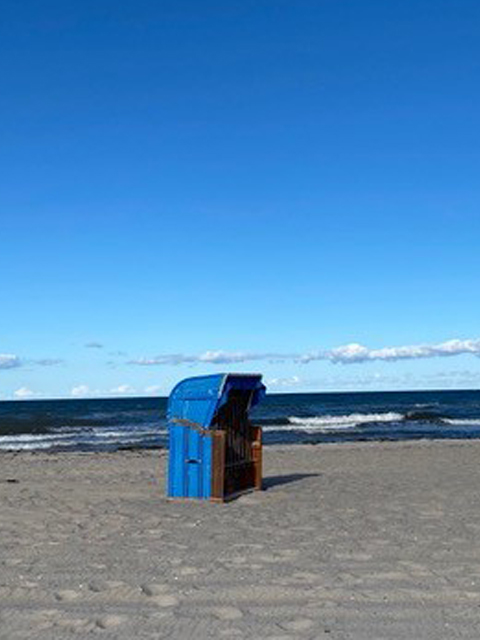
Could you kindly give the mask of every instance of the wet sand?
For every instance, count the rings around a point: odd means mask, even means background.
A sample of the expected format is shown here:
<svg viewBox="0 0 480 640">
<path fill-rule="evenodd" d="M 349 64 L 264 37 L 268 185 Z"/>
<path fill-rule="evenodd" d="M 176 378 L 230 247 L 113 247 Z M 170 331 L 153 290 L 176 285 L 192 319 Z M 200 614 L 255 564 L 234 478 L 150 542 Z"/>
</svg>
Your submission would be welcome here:
<svg viewBox="0 0 480 640">
<path fill-rule="evenodd" d="M 266 447 L 264 451 L 265 492 L 247 495 L 227 505 L 166 502 L 163 491 L 166 454 L 159 451 L 92 454 L 3 453 L 0 457 L 0 640 L 61 639 L 73 637 L 205 639 L 209 638 L 300 639 L 428 639 L 480 638 L 480 442 L 459 441 Z"/>
</svg>

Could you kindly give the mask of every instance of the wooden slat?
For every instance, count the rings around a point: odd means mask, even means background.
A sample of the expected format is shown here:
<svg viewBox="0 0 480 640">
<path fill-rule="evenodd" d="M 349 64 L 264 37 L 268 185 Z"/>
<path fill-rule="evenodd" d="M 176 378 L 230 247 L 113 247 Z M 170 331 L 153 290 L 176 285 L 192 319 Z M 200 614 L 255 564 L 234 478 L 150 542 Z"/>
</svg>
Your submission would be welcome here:
<svg viewBox="0 0 480 640">
<path fill-rule="evenodd" d="M 260 427 L 252 427 L 248 417 L 248 412 L 251 402 L 251 392 L 234 391 L 229 394 L 229 399 L 219 412 L 215 424 L 217 431 L 213 431 L 213 460 L 212 499 L 217 500 L 228 499 L 232 494 L 236 495 L 254 489 L 261 489 L 262 481 L 262 452 L 261 431 Z"/>
<path fill-rule="evenodd" d="M 223 500 L 225 493 L 225 431 L 216 431 L 211 434 L 212 440 L 212 500 Z"/>
<path fill-rule="evenodd" d="M 263 456 L 262 435 L 262 431 L 260 427 L 252 427 L 254 435 L 252 446 L 252 450 L 254 466 L 254 487 L 258 490 L 262 489 L 262 461 Z"/>
</svg>

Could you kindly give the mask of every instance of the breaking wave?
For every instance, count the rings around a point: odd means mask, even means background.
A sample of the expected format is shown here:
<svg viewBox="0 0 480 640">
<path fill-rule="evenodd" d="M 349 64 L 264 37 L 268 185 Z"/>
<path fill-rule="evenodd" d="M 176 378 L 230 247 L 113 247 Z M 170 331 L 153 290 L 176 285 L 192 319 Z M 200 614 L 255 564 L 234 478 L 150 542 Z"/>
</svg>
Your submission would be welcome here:
<svg viewBox="0 0 480 640">
<path fill-rule="evenodd" d="M 355 413 L 344 415 L 330 415 L 310 417 L 288 417 L 289 426 L 293 429 L 314 432 L 319 432 L 335 430 L 336 431 L 354 428 L 362 424 L 373 423 L 380 423 L 397 422 L 403 419 L 404 415 L 394 412 L 387 412 L 383 413 L 375 413 L 367 414 Z"/>
<path fill-rule="evenodd" d="M 0 451 L 39 450 L 67 450 L 84 449 L 107 450 L 116 448 L 142 446 L 140 447 L 161 446 L 165 441 L 166 429 L 110 429 L 90 428 L 83 430 L 65 430 L 54 433 L 42 434 L 28 434 L 0 436 Z"/>
<path fill-rule="evenodd" d="M 472 427 L 476 426 L 480 426 L 480 418 L 474 419 L 449 419 L 448 418 L 444 419 L 445 424 L 446 423 L 453 426 L 463 426 L 467 427 L 472 426 Z"/>
<path fill-rule="evenodd" d="M 252 422 L 263 428 L 265 444 L 289 444 L 389 440 L 453 438 L 480 438 L 480 391 L 463 391 L 459 392 L 377 392 L 357 394 L 281 394 L 269 396 L 252 413 Z M 10 402 L 0 402 L 0 451 L 112 451 L 120 449 L 162 448 L 168 445 L 166 418 L 167 400 L 159 398 L 128 399 Z"/>
</svg>

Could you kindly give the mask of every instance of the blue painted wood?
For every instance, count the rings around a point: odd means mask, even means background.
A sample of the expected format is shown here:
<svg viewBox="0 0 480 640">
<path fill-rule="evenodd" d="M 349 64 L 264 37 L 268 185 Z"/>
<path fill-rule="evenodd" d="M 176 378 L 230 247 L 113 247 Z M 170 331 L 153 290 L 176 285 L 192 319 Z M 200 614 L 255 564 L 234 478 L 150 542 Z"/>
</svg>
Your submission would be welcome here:
<svg viewBox="0 0 480 640">
<path fill-rule="evenodd" d="M 211 498 L 212 472 L 212 438 L 204 432 L 209 430 L 216 412 L 228 399 L 229 392 L 233 389 L 250 389 L 254 391 L 252 406 L 261 400 L 265 392 L 265 388 L 261 381 L 261 375 L 257 374 L 222 374 L 189 378 L 182 381 L 172 390 L 168 401 L 167 416 L 169 427 L 169 462 L 167 486 L 167 496 L 173 498 L 188 498 L 207 499 Z"/>
</svg>

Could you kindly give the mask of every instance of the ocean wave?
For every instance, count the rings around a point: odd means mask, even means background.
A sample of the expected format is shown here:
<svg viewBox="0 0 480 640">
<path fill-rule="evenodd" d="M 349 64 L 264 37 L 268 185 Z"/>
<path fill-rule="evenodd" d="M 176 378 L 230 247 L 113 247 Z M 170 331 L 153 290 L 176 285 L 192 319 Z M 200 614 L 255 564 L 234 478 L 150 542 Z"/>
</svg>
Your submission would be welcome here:
<svg viewBox="0 0 480 640">
<path fill-rule="evenodd" d="M 480 416 L 479 418 L 473 419 L 447 419 L 447 418 L 443 420 L 444 422 L 453 426 L 480 426 Z"/>
<path fill-rule="evenodd" d="M 19 442 L 21 443 L 9 444 L 0 443 L 0 451 L 24 451 L 47 450 L 57 448 L 50 442 L 32 442 L 28 443 L 24 442 Z"/>
<path fill-rule="evenodd" d="M 434 411 L 425 410 L 423 411 L 413 410 L 415 411 L 408 411 L 405 415 L 403 419 L 407 421 L 430 422 L 436 423 L 440 422 L 444 422 L 446 420 L 446 416 Z"/>
<path fill-rule="evenodd" d="M 23 435 L 14 437 L 10 436 L 4 436 L 0 437 L 0 450 L 9 451 L 25 450 L 44 449 L 54 448 L 60 446 L 68 446 L 75 443 L 76 439 L 72 436 L 68 437 L 63 436 L 45 435 L 35 435 Z"/>
<path fill-rule="evenodd" d="M 7 435 L 0 436 L 0 450 L 6 451 L 60 449 L 75 449 L 79 447 L 93 447 L 105 445 L 115 445 L 122 446 L 129 445 L 148 444 L 160 437 L 165 437 L 166 433 L 165 429 L 154 430 L 150 429 L 120 429 L 105 429 L 73 430 L 69 431 L 65 429 L 53 434 L 29 434 Z"/>
<path fill-rule="evenodd" d="M 480 427 L 480 418 L 450 418 L 434 411 L 407 411 L 403 413 L 396 411 L 387 411 L 389 412 L 356 413 L 333 415 L 305 416 L 290 416 L 286 418 L 279 418 L 276 423 L 270 421 L 262 427 L 264 432 L 274 432 L 293 431 L 309 433 L 317 433 L 340 432 L 355 429 L 367 424 L 386 424 L 391 423 L 398 427 L 403 424 L 407 430 L 409 422 L 413 427 L 414 424 L 435 425 L 439 427 L 448 425 L 458 427 Z"/>
<path fill-rule="evenodd" d="M 0 436 L 0 443 L 7 442 L 31 442 L 57 440 L 66 437 L 59 434 L 23 434 L 21 435 L 12 435 Z"/>
<path fill-rule="evenodd" d="M 365 414 L 359 413 L 355 413 L 343 415 L 329 415 L 308 417 L 288 416 L 288 424 L 280 427 L 283 430 L 294 430 L 311 432 L 336 431 L 351 429 L 363 424 L 370 423 L 380 423 L 397 422 L 403 420 L 404 415 L 396 412 L 387 412 L 383 413 L 371 413 Z M 271 425 L 264 428 L 265 432 L 275 430 L 275 426 Z"/>
<path fill-rule="evenodd" d="M 128 437 L 140 438 L 145 437 L 162 435 L 166 435 L 167 431 L 165 428 L 151 429 L 96 429 L 94 428 L 89 435 L 91 439 L 95 439 L 99 438 L 104 439 Z"/>
</svg>

